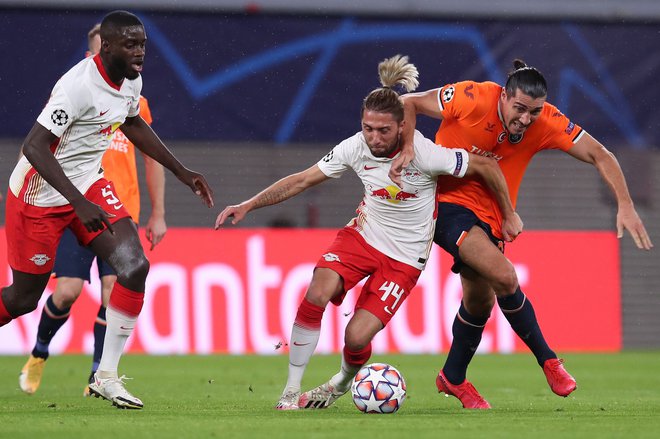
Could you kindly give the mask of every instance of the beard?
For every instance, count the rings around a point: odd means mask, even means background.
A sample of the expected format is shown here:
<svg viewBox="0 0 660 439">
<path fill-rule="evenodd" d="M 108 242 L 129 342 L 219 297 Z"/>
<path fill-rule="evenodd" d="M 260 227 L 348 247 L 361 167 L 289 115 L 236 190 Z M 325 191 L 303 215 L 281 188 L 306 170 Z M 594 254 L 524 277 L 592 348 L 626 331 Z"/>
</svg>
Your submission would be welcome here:
<svg viewBox="0 0 660 439">
<path fill-rule="evenodd" d="M 398 135 L 396 140 L 392 142 L 392 143 L 385 147 L 379 147 L 375 151 L 372 146 L 368 145 L 369 148 L 373 156 L 379 158 L 388 157 L 395 151 L 399 148 L 401 137 L 401 135 Z"/>
</svg>

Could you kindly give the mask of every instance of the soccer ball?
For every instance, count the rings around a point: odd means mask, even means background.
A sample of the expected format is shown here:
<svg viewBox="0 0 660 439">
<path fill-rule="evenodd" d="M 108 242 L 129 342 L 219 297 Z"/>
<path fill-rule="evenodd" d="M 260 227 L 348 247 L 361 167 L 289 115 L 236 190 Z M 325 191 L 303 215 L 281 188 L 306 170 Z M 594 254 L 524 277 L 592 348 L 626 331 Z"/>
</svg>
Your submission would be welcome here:
<svg viewBox="0 0 660 439">
<path fill-rule="evenodd" d="M 403 377 L 398 370 L 389 364 L 379 363 L 372 363 L 361 368 L 355 377 L 351 389 L 353 400 L 357 408 L 364 413 L 376 413 L 381 414 L 394 413 L 399 410 L 405 399 L 406 393 L 406 385 Z"/>
</svg>

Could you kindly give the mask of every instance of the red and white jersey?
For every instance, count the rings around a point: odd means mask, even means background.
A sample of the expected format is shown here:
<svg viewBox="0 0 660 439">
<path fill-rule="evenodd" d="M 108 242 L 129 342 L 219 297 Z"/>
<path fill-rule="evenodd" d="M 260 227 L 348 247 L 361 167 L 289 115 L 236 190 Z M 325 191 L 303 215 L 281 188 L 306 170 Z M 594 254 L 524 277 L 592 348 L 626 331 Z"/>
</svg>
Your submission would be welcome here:
<svg viewBox="0 0 660 439">
<path fill-rule="evenodd" d="M 111 141 L 114 133 L 124 122 L 127 117 L 133 117 L 139 115 L 139 98 L 142 86 L 141 76 L 134 80 L 124 79 L 120 86 L 113 83 L 108 76 L 102 64 L 100 56 L 85 58 L 61 77 L 53 89 L 49 100 L 36 121 L 57 136 L 58 140 L 51 145 L 51 150 L 68 178 L 81 193 L 85 193 L 93 183 L 103 177 L 101 162 L 104 153 Z M 26 158 L 22 157 L 15 168 L 10 178 L 10 188 L 13 194 L 26 203 L 40 207 L 49 207 L 65 205 L 69 202 L 39 175 Z"/>
<path fill-rule="evenodd" d="M 395 156 L 381 158 L 373 157 L 361 131 L 338 145 L 316 164 L 327 177 L 338 178 L 349 168 L 354 170 L 364 185 L 364 197 L 357 209 L 357 215 L 347 226 L 359 232 L 368 244 L 384 254 L 396 260 L 410 265 L 420 270 L 424 268 L 428 258 L 435 228 L 436 206 L 436 181 L 438 175 L 452 175 L 459 178 L 464 176 L 467 169 L 469 158 L 468 153 L 462 149 L 451 149 L 439 147 L 416 130 L 414 137 L 415 158 L 403 172 L 402 179 L 403 189 L 399 187 L 389 179 L 388 174 L 392 162 Z"/>
</svg>

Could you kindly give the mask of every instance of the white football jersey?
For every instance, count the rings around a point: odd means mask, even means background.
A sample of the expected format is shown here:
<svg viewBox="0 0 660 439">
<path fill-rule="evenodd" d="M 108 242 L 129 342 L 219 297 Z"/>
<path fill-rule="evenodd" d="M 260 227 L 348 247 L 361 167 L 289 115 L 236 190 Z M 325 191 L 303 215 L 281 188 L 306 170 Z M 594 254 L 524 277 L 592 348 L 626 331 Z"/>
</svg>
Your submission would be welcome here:
<svg viewBox="0 0 660 439">
<path fill-rule="evenodd" d="M 127 117 L 133 117 L 139 115 L 139 98 L 142 86 L 141 76 L 134 80 L 124 79 L 120 87 L 109 79 L 98 55 L 82 60 L 61 77 L 54 87 L 48 102 L 36 121 L 57 136 L 58 140 L 51 145 L 51 150 L 68 178 L 83 195 L 93 183 L 103 177 L 101 162 L 103 154 L 108 147 L 117 128 L 122 125 Z M 10 188 L 13 194 L 26 203 L 41 207 L 63 206 L 69 202 L 39 175 L 23 155 L 16 166 L 10 178 Z"/>
<path fill-rule="evenodd" d="M 450 149 L 439 146 L 416 131 L 414 137 L 415 158 L 402 173 L 402 189 L 389 179 L 388 174 L 393 158 L 377 158 L 372 155 L 361 132 L 343 141 L 317 163 L 323 173 L 329 177 L 338 178 L 349 168 L 354 170 L 364 185 L 364 197 L 357 209 L 357 217 L 353 218 L 347 226 L 356 230 L 363 236 L 367 243 L 389 257 L 422 270 L 428 259 L 435 229 L 436 207 L 436 176 L 448 174 L 459 178 L 464 176 L 467 169 L 469 158 L 468 153 L 462 149 Z"/>
</svg>

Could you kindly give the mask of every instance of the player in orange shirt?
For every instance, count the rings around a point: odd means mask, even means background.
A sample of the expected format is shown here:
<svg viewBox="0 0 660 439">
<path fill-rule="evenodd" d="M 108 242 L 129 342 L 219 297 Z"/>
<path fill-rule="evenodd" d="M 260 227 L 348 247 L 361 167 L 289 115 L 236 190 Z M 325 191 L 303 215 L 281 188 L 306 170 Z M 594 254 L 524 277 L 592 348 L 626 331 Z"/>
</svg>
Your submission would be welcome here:
<svg viewBox="0 0 660 439">
<path fill-rule="evenodd" d="M 90 281 L 90 269 L 96 256 L 90 249 L 81 245 L 71 230 L 66 229 L 57 250 L 53 273 L 57 280 L 56 289 L 46 302 L 41 315 L 35 346 L 19 377 L 19 383 L 22 390 L 29 394 L 35 393 L 40 384 L 46 360 L 49 354 L 49 344 L 56 333 L 68 319 L 71 307 L 80 295 L 85 281 Z M 121 131 L 117 130 L 108 149 L 103 157 L 102 164 L 106 178 L 114 184 L 118 196 L 137 225 L 139 221 L 140 207 L 140 198 L 135 155 L 135 147 Z M 145 165 L 146 181 L 152 205 L 151 215 L 145 228 L 146 235 L 151 244 L 151 250 L 163 239 L 167 229 L 164 214 L 164 169 L 158 162 L 143 154 Z M 105 335 L 106 325 L 105 316 L 110 294 L 117 278 L 116 274 L 106 262 L 97 258 L 98 269 L 102 287 L 102 301 L 94 326 L 94 354 L 89 382 L 91 382 L 100 362 Z M 85 56 L 96 55 L 101 49 L 100 24 L 96 24 L 88 33 L 89 50 Z M 140 95 L 140 115 L 149 126 L 153 122 L 147 99 Z M 89 395 L 89 388 L 85 387 L 84 395 Z"/>
<path fill-rule="evenodd" d="M 493 82 L 462 81 L 424 92 L 404 95 L 407 122 L 403 133 L 404 151 L 392 166 L 390 177 L 398 184 L 401 171 L 412 158 L 412 137 L 417 113 L 443 120 L 436 134 L 436 143 L 445 147 L 460 148 L 497 160 L 506 179 L 514 208 L 519 187 L 528 163 L 537 152 L 546 149 L 559 149 L 582 161 L 594 165 L 613 192 L 618 203 L 617 236 L 622 237 L 624 228 L 630 232 L 638 248 L 649 250 L 653 245 L 635 209 L 619 164 L 612 153 L 580 127 L 547 102 L 547 85 L 542 73 L 519 60 L 514 60 L 514 71 L 509 74 L 505 88 Z M 575 381 L 545 341 L 530 301 L 521 291 L 514 267 L 504 255 L 504 241 L 511 242 L 517 237 L 502 227 L 500 210 L 480 180 L 474 178 L 461 180 L 445 179 L 438 182 L 438 214 L 434 241 L 454 257 L 453 271 L 460 274 L 463 288 L 463 299 L 452 328 L 453 340 L 446 362 L 436 379 L 437 390 L 457 397 L 465 408 L 486 409 L 491 407 L 466 378 L 467 368 L 480 342 L 483 330 L 496 301 L 514 330 L 533 352 L 553 392 L 560 396 L 568 396 L 576 387 Z"/>
</svg>

